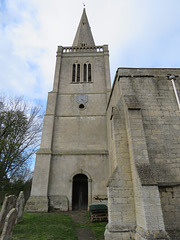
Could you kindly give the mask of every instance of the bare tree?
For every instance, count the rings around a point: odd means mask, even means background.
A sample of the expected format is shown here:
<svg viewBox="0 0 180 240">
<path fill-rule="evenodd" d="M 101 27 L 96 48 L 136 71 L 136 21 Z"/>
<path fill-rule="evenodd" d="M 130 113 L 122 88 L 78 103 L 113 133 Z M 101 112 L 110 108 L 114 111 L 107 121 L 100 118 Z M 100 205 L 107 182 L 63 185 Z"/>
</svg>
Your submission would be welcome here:
<svg viewBox="0 0 180 240">
<path fill-rule="evenodd" d="M 21 171 L 28 161 L 37 150 L 39 145 L 42 127 L 42 118 L 40 114 L 40 108 L 36 106 L 30 108 L 26 102 L 21 97 L 10 99 L 3 97 L 0 101 L 0 185 L 2 186 L 14 176 L 12 175 L 16 175 L 18 171 Z"/>
</svg>

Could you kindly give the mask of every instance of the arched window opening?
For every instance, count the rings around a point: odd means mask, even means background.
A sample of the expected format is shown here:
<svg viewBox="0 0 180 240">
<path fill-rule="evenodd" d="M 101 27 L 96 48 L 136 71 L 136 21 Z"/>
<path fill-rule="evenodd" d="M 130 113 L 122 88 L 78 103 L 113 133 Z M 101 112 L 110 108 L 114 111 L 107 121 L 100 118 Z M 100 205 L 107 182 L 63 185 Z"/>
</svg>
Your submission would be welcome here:
<svg viewBox="0 0 180 240">
<path fill-rule="evenodd" d="M 91 82 L 91 64 L 88 64 L 88 82 Z"/>
<path fill-rule="evenodd" d="M 72 77 L 72 82 L 75 82 L 76 69 L 76 65 L 74 64 L 73 64 Z"/>
<path fill-rule="evenodd" d="M 77 82 L 80 82 L 80 64 L 78 64 L 77 67 Z"/>
<path fill-rule="evenodd" d="M 87 66 L 88 65 L 84 64 L 84 82 L 88 81 L 87 80 Z"/>
</svg>

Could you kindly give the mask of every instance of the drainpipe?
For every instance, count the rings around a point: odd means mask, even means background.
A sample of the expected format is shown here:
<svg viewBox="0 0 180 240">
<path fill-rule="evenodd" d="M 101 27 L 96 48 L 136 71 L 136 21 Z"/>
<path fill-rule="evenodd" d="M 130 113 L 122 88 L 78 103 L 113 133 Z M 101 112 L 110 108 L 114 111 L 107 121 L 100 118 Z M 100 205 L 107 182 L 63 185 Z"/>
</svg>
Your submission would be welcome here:
<svg viewBox="0 0 180 240">
<path fill-rule="evenodd" d="M 175 83 L 176 77 L 175 75 L 167 75 L 167 79 L 170 80 L 171 80 L 173 87 L 177 102 L 179 110 L 180 112 L 180 102 L 176 87 Z"/>
</svg>

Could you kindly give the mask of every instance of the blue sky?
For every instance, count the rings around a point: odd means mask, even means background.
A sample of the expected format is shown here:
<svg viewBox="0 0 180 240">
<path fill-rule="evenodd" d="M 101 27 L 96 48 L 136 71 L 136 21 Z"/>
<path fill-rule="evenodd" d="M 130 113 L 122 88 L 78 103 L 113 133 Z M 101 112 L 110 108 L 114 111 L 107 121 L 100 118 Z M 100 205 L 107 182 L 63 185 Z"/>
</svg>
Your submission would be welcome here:
<svg viewBox="0 0 180 240">
<path fill-rule="evenodd" d="M 55 62 L 56 51 L 58 45 L 67 46 L 71 46 L 79 23 L 83 8 L 82 0 L 68 0 L 64 1 L 60 0 L 0 0 L 0 91 L 12 95 L 23 95 L 31 101 L 38 101 L 45 105 L 48 91 L 52 90 Z M 120 67 L 180 67 L 180 0 L 84 0 L 89 21 L 96 45 L 108 44 L 110 53 L 111 80 L 113 81 L 116 69 Z"/>
</svg>

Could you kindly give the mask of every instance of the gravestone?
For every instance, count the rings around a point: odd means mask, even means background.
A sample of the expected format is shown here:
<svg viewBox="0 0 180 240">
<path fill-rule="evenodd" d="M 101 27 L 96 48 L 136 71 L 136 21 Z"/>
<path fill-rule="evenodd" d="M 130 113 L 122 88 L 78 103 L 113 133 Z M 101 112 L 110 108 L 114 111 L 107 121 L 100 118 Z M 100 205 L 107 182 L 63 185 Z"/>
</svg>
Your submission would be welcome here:
<svg viewBox="0 0 180 240">
<path fill-rule="evenodd" d="M 22 190 L 19 194 L 16 204 L 17 216 L 16 223 L 19 223 L 23 221 L 23 211 L 25 202 L 24 193 Z"/>
<path fill-rule="evenodd" d="M 10 196 L 6 196 L 4 200 L 2 208 L 0 214 L 0 230 L 1 232 L 4 226 L 5 220 L 7 215 L 10 211 L 11 209 L 16 207 L 16 203 L 17 197 L 13 195 L 8 195 Z"/>
<path fill-rule="evenodd" d="M 1 236 L 1 239 L 0 240 L 9 240 L 11 239 L 13 230 L 17 216 L 17 210 L 14 208 L 12 208 L 8 214 L 5 219 L 5 222 Z"/>
</svg>

